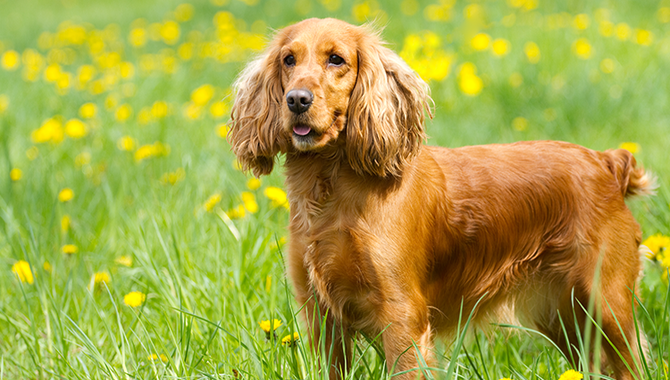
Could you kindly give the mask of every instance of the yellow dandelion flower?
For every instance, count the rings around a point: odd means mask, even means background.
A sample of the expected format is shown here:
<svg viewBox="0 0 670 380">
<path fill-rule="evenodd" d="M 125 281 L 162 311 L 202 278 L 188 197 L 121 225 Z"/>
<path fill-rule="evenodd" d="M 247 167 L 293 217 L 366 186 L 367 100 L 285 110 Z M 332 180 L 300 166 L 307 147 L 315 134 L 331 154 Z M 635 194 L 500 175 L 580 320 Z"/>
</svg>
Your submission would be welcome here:
<svg viewBox="0 0 670 380">
<path fill-rule="evenodd" d="M 99 95 L 106 91 L 107 89 L 104 84 L 101 80 L 96 80 L 92 82 L 91 82 L 89 86 L 88 87 L 90 93 L 94 95 Z"/>
<path fill-rule="evenodd" d="M 126 151 L 131 151 L 135 149 L 136 143 L 135 139 L 129 136 L 123 136 L 117 140 L 117 147 L 119 150 Z"/>
<path fill-rule="evenodd" d="M 523 117 L 517 117 L 513 119 L 512 124 L 513 129 L 517 130 L 518 131 L 523 131 L 527 130 L 529 124 L 527 119 Z"/>
<path fill-rule="evenodd" d="M 164 101 L 157 101 L 155 102 L 154 102 L 151 108 L 151 116 L 154 118 L 158 119 L 166 117 L 168 115 L 169 109 L 168 104 Z"/>
<path fill-rule="evenodd" d="M 256 199 L 253 193 L 249 192 L 243 192 L 242 191 L 241 196 L 245 209 L 252 214 L 257 212 L 259 208 L 258 203 L 257 205 Z"/>
<path fill-rule="evenodd" d="M 13 181 L 18 181 L 22 178 L 23 174 L 21 169 L 17 168 L 14 168 L 10 170 L 10 179 Z"/>
<path fill-rule="evenodd" d="M 575 54 L 581 59 L 589 59 L 592 52 L 592 47 L 586 38 L 581 38 L 574 42 L 572 47 Z"/>
<path fill-rule="evenodd" d="M 119 71 L 119 75 L 124 79 L 128 79 L 132 78 L 135 74 L 135 66 L 130 62 L 122 62 L 118 65 Z"/>
<path fill-rule="evenodd" d="M 647 30 L 637 29 L 636 32 L 636 37 L 635 41 L 639 44 L 644 46 L 648 46 L 652 44 L 653 40 L 653 34 L 651 31 Z"/>
<path fill-rule="evenodd" d="M 100 290 L 104 289 L 104 286 L 108 285 L 111 281 L 111 277 L 107 271 L 100 271 L 102 272 L 97 272 L 92 275 L 89 286 L 89 290 Z"/>
<path fill-rule="evenodd" d="M 259 323 L 261 329 L 266 333 L 270 333 L 274 331 L 279 327 L 282 325 L 282 321 L 277 319 L 274 319 L 270 320 L 264 320 L 260 322 Z"/>
<path fill-rule="evenodd" d="M 66 90 L 70 88 L 72 80 L 71 77 L 73 76 L 69 73 L 62 73 L 58 79 L 57 78 L 56 85 L 57 89 L 62 90 Z M 61 91 L 60 94 L 64 94 L 67 92 L 65 91 Z"/>
<path fill-rule="evenodd" d="M 157 361 L 159 360 L 165 363 L 169 362 L 168 361 L 168 359 L 166 355 L 162 354 L 158 355 L 156 354 L 152 354 L 148 356 L 147 359 L 153 361 Z"/>
<path fill-rule="evenodd" d="M 132 114 L 132 107 L 128 104 L 127 103 L 118 107 L 115 112 L 115 117 L 117 121 L 123 122 L 129 119 Z"/>
<path fill-rule="evenodd" d="M 84 88 L 90 81 L 92 81 L 96 74 L 96 70 L 94 66 L 90 65 L 81 65 L 77 71 L 77 78 L 80 88 Z"/>
<path fill-rule="evenodd" d="M 76 245 L 72 244 L 66 244 L 61 247 L 61 252 L 64 254 L 70 255 L 75 254 L 78 252 L 78 248 Z"/>
<path fill-rule="evenodd" d="M 79 115 L 84 119 L 91 119 L 95 117 L 97 113 L 97 106 L 94 104 L 89 102 L 82 105 L 79 110 Z"/>
<path fill-rule="evenodd" d="M 471 39 L 470 43 L 473 49 L 477 51 L 482 51 L 488 49 L 491 42 L 491 38 L 488 34 L 484 33 L 478 33 Z"/>
<path fill-rule="evenodd" d="M 640 146 L 638 143 L 632 142 L 625 142 L 620 144 L 619 148 L 627 150 L 632 153 L 634 154 L 638 152 L 640 150 Z"/>
<path fill-rule="evenodd" d="M 155 142 L 154 144 L 149 144 L 141 146 L 136 150 L 134 154 L 134 158 L 136 162 L 140 162 L 146 159 L 169 154 L 170 149 L 168 145 L 165 145 L 159 142 Z"/>
<path fill-rule="evenodd" d="M 4 94 L 0 94 L 0 114 L 4 113 L 8 108 L 9 106 L 9 98 L 8 96 Z"/>
<path fill-rule="evenodd" d="M 220 101 L 213 103 L 210 108 L 210 112 L 213 118 L 220 118 L 224 116 L 228 111 L 228 106 L 225 102 L 221 101 Z"/>
<path fill-rule="evenodd" d="M 470 62 L 466 62 L 462 64 L 459 71 L 458 80 L 459 87 L 463 93 L 469 96 L 476 96 L 482 91 L 483 87 L 483 82 L 481 78 L 476 75 L 476 66 Z"/>
<path fill-rule="evenodd" d="M 142 28 L 133 28 L 130 32 L 128 38 L 129 41 L 132 46 L 136 47 L 140 47 L 145 45 L 147 41 L 147 33 L 146 29 Z"/>
<path fill-rule="evenodd" d="M 185 178 L 185 172 L 183 168 L 178 168 L 176 171 L 172 172 L 165 173 L 161 178 L 161 182 L 164 184 L 169 185 L 173 185 L 182 180 Z"/>
<path fill-rule="evenodd" d="M 208 103 L 214 95 L 215 90 L 213 86 L 209 84 L 205 84 L 195 89 L 191 94 L 191 99 L 193 103 L 199 106 L 202 106 Z"/>
<path fill-rule="evenodd" d="M 510 50 L 511 46 L 510 42 L 505 39 L 499 38 L 494 40 L 491 46 L 492 50 L 492 53 L 496 56 L 500 57 L 505 55 L 508 54 L 509 50 Z"/>
<path fill-rule="evenodd" d="M 284 345 L 290 347 L 294 345 L 298 341 L 300 337 L 298 332 L 294 332 L 293 334 L 286 335 L 286 336 L 282 338 L 282 345 Z"/>
<path fill-rule="evenodd" d="M 46 143 L 44 142 L 60 143 L 64 138 L 64 131 L 62 125 L 60 116 L 57 116 L 46 120 L 38 129 L 31 132 L 31 140 L 35 143 Z"/>
<path fill-rule="evenodd" d="M 61 202 L 67 202 L 73 199 L 74 197 L 74 191 L 70 188 L 64 188 L 59 192 L 58 196 L 58 200 Z"/>
<path fill-rule="evenodd" d="M 621 22 L 623 23 L 618 23 L 615 28 L 615 36 L 620 40 L 624 41 L 628 39 L 630 35 L 631 31 L 630 25 L 629 27 L 628 24 Z"/>
<path fill-rule="evenodd" d="M 146 295 L 143 293 L 138 291 L 134 291 L 129 293 L 124 296 L 124 302 L 127 306 L 135 308 L 140 306 L 144 303 L 146 299 Z"/>
<path fill-rule="evenodd" d="M 559 378 L 559 380 L 578 380 L 583 379 L 583 375 L 580 373 L 574 370 L 570 369 L 563 373 Z"/>
<path fill-rule="evenodd" d="M 264 195 L 272 201 L 272 206 L 275 207 L 283 206 L 287 207 L 288 205 L 287 196 L 285 192 L 281 189 L 277 187 L 270 186 L 264 189 Z"/>
<path fill-rule="evenodd" d="M 231 219 L 240 219 L 242 218 L 247 214 L 243 205 L 238 205 L 238 206 L 231 209 L 226 212 L 226 215 Z"/>
<path fill-rule="evenodd" d="M 189 42 L 185 42 L 178 47 L 177 52 L 178 55 L 180 59 L 186 61 L 190 60 L 193 56 L 193 43 Z"/>
<path fill-rule="evenodd" d="M 539 48 L 537 44 L 533 42 L 527 42 L 524 47 L 524 54 L 525 52 L 527 58 L 530 63 L 534 64 L 538 63 L 541 57 L 541 53 Z"/>
<path fill-rule="evenodd" d="M 77 139 L 84 137 L 88 134 L 88 130 L 85 123 L 78 119 L 72 119 L 65 123 L 65 132 L 68 136 L 72 138 Z"/>
<path fill-rule="evenodd" d="M 525 0 L 524 5 L 523 7 L 525 11 L 529 11 L 535 9 L 539 6 L 539 4 L 538 0 Z"/>
<path fill-rule="evenodd" d="M 600 70 L 604 73 L 609 74 L 613 72 L 614 72 L 616 66 L 614 60 L 609 58 L 606 58 L 601 61 L 600 66 Z"/>
<path fill-rule="evenodd" d="M 165 22 L 160 26 L 160 30 L 159 32 L 161 37 L 166 44 L 173 45 L 177 42 L 180 36 L 180 28 L 178 23 L 174 21 L 170 20 Z"/>
<path fill-rule="evenodd" d="M 127 267 L 131 267 L 133 263 L 132 257 L 123 255 L 125 256 L 121 256 L 116 259 L 115 262 L 119 264 Z"/>
<path fill-rule="evenodd" d="M 52 265 L 47 261 L 45 261 L 43 265 L 43 269 L 47 272 L 51 272 L 52 270 Z"/>
<path fill-rule="evenodd" d="M 12 50 L 7 50 L 9 51 L 4 52 L 0 58 L 0 63 L 2 67 L 6 70 L 10 70 L 11 71 L 17 69 L 20 64 L 20 56 L 16 51 Z"/>
<path fill-rule="evenodd" d="M 69 215 L 64 215 L 61 219 L 61 224 L 60 222 L 61 227 L 61 231 L 62 233 L 66 233 L 69 231 L 71 224 L 71 219 Z"/>
<path fill-rule="evenodd" d="M 204 210 L 208 212 L 211 212 L 214 208 L 221 200 L 222 198 L 220 193 L 215 193 L 209 197 L 203 205 Z"/>
<path fill-rule="evenodd" d="M 247 188 L 251 190 L 256 190 L 260 188 L 261 184 L 261 180 L 256 178 L 252 178 L 248 180 L 246 184 Z"/>
<path fill-rule="evenodd" d="M 435 80 L 440 81 L 446 78 L 449 74 L 450 69 L 453 58 L 453 56 L 446 53 L 442 51 L 436 51 L 433 56 L 429 59 L 422 60 L 425 64 L 426 68 L 421 71 L 420 75 L 422 75 L 428 80 Z"/>
<path fill-rule="evenodd" d="M 665 236 L 659 233 L 651 236 L 646 239 L 646 240 L 642 242 L 642 245 L 646 246 L 653 254 L 652 258 L 658 257 L 662 252 L 666 252 L 670 251 L 670 236 Z"/>
<path fill-rule="evenodd" d="M 32 284 L 34 283 L 34 279 L 32 270 L 29 263 L 24 260 L 20 260 L 13 264 L 11 269 L 14 274 L 18 277 L 20 281 L 25 283 Z"/>
<path fill-rule="evenodd" d="M 55 63 L 48 65 L 44 72 L 44 79 L 48 82 L 56 82 L 61 77 L 62 73 L 60 66 L 60 65 L 59 65 Z"/>
<path fill-rule="evenodd" d="M 588 15 L 586 14 L 579 14 L 574 17 L 573 22 L 573 27 L 576 29 L 580 30 L 584 30 L 588 28 L 590 24 L 590 19 Z"/>
<path fill-rule="evenodd" d="M 108 110 L 112 110 L 113 108 L 117 107 L 118 103 L 117 95 L 113 94 L 111 94 L 105 98 L 104 104 L 106 109 Z"/>
<path fill-rule="evenodd" d="M 219 124 L 216 128 L 217 135 L 223 139 L 226 139 L 229 128 L 228 128 L 227 124 L 223 123 L 221 124 Z"/>
</svg>

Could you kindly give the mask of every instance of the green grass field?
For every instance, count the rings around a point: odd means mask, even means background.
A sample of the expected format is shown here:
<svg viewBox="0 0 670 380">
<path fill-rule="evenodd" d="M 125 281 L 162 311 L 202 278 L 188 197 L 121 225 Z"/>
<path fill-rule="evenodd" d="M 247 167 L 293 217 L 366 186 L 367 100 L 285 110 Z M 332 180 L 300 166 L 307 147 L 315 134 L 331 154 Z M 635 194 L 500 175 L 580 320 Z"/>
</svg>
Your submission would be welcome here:
<svg viewBox="0 0 670 380">
<path fill-rule="evenodd" d="M 639 328 L 649 341 L 646 379 L 667 379 L 670 348 L 670 300 L 666 270 L 670 265 L 670 47 L 670 1 L 551 2 L 534 0 L 476 1 L 471 2 L 407 0 L 400 2 L 329 0 L 257 0 L 165 1 L 0 0 L 0 379 L 142 379 L 321 378 L 284 273 L 283 253 L 288 215 L 280 170 L 257 181 L 239 171 L 224 135 L 233 98 L 229 87 L 246 62 L 261 50 L 272 31 L 307 17 L 336 17 L 358 24 L 372 19 L 385 28 L 383 36 L 431 85 L 437 116 L 428 123 L 429 144 L 452 147 L 537 139 L 565 140 L 600 150 L 625 147 L 658 178 L 658 195 L 630 202 L 654 258 L 647 260 L 640 287 Z M 438 378 L 481 379 L 557 379 L 571 368 L 590 376 L 584 364 L 573 368 L 552 345 L 535 333 L 512 327 L 497 327 L 484 332 L 470 327 L 468 339 L 437 344 Z M 388 378 L 386 368 L 374 342 L 360 338 L 350 378 Z M 273 334 L 265 334 L 259 322 L 276 319 L 282 322 Z M 282 339 L 297 332 L 301 338 L 292 344 L 282 344 Z M 561 379 L 577 379 L 572 371 Z"/>
</svg>

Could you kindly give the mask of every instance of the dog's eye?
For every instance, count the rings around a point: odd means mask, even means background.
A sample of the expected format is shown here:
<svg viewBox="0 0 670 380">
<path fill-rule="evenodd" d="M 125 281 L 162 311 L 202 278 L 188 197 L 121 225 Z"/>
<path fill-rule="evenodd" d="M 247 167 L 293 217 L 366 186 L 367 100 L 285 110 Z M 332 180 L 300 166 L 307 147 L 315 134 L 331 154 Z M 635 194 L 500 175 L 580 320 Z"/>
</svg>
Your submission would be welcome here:
<svg viewBox="0 0 670 380">
<path fill-rule="evenodd" d="M 341 57 L 335 54 L 333 54 L 329 56 L 328 63 L 336 66 L 340 66 L 340 65 L 344 64 L 344 59 Z"/>
<path fill-rule="evenodd" d="M 288 55 L 288 56 L 284 58 L 284 64 L 287 66 L 294 66 L 296 62 L 295 59 L 296 58 L 292 55 Z"/>
</svg>

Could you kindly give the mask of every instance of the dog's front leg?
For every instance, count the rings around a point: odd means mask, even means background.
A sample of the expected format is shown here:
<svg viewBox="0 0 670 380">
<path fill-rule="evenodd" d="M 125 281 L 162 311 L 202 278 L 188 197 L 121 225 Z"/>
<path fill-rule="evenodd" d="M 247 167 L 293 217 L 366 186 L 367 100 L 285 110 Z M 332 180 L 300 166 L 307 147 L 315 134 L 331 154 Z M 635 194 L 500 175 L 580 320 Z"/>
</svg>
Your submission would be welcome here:
<svg viewBox="0 0 670 380">
<path fill-rule="evenodd" d="M 320 358 L 320 368 L 328 367 L 330 380 L 340 379 L 345 372 L 350 368 L 352 355 L 352 339 L 348 328 L 345 324 L 339 323 L 327 307 L 316 302 L 317 297 L 309 284 L 307 272 L 300 255 L 290 255 L 289 260 L 289 270 L 296 294 L 296 300 L 302 308 L 303 315 L 308 331 L 310 346 Z M 300 252 L 302 249 L 297 249 L 292 252 Z"/>
<path fill-rule="evenodd" d="M 321 368 L 327 367 L 329 371 L 330 380 L 341 379 L 351 366 L 352 354 L 352 340 L 350 332 L 346 325 L 336 320 L 330 311 L 326 309 L 321 305 L 314 301 L 314 296 L 304 302 L 305 319 L 309 331 L 310 341 L 310 345 L 316 352 L 320 359 L 320 364 Z"/>
<path fill-rule="evenodd" d="M 408 380 L 413 379 L 424 379 L 424 374 L 432 364 L 432 335 L 431 328 L 428 318 L 428 311 L 426 306 L 425 310 L 411 310 L 409 314 L 405 313 L 396 313 L 401 317 L 387 326 L 382 335 L 387 365 L 394 379 Z"/>
</svg>

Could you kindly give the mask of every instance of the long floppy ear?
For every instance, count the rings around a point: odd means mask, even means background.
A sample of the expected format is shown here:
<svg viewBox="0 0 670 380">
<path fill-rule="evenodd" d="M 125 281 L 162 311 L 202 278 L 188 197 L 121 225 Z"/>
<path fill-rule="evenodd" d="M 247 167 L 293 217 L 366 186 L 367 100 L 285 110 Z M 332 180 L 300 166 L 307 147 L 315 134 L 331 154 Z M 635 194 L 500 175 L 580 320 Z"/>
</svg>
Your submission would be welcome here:
<svg viewBox="0 0 670 380">
<path fill-rule="evenodd" d="M 236 96 L 232 109 L 230 129 L 227 136 L 233 151 L 244 170 L 251 169 L 256 177 L 270 173 L 273 168 L 276 155 L 281 152 L 285 152 L 286 140 L 280 124 L 280 110 L 283 94 L 281 83 L 281 71 L 279 59 L 280 45 L 275 39 L 262 55 L 248 65 L 242 72 L 234 84 Z"/>
<path fill-rule="evenodd" d="M 359 173 L 385 177 L 390 176 L 399 177 L 406 163 L 418 153 L 425 138 L 424 124 L 425 112 L 432 118 L 430 91 L 429 86 L 396 54 L 385 46 L 376 33 L 366 31 L 359 42 L 358 51 L 358 77 L 348 108 L 346 135 L 346 149 L 349 162 L 353 169 Z"/>
</svg>

